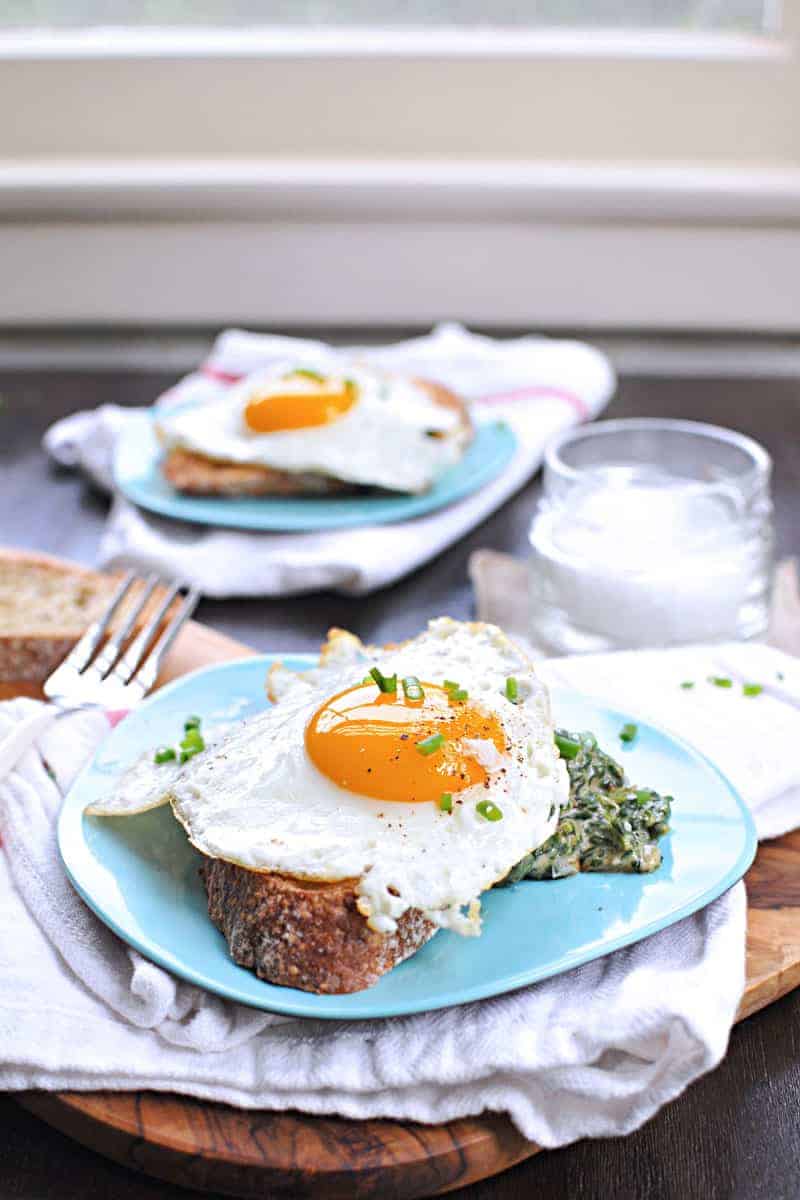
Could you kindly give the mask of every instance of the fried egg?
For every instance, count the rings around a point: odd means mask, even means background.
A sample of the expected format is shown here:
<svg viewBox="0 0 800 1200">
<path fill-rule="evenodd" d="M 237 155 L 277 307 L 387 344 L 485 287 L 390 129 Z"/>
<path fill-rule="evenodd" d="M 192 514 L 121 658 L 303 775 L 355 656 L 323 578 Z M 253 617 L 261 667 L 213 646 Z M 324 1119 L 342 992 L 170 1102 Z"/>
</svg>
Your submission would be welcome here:
<svg viewBox="0 0 800 1200">
<path fill-rule="evenodd" d="M 166 450 L 183 449 L 221 462 L 261 466 L 296 474 L 319 474 L 356 485 L 375 486 L 394 491 L 416 493 L 429 489 L 443 471 L 460 459 L 472 433 L 463 406 L 445 401 L 434 386 L 356 364 L 325 374 L 284 364 L 250 375 L 209 403 L 190 405 L 158 413 L 157 429 Z"/>
<path fill-rule="evenodd" d="M 245 867 L 316 881 L 354 879 L 358 907 L 371 929 L 390 934 L 406 909 L 417 909 L 437 925 L 470 935 L 480 931 L 480 894 L 506 875 L 515 864 L 552 834 L 568 790 L 567 773 L 556 748 L 548 695 L 527 659 L 497 627 L 439 618 L 419 636 L 391 651 L 368 648 L 350 634 L 333 630 L 317 669 L 299 674 L 277 665 L 269 674 L 272 708 L 235 726 L 219 741 L 181 767 L 141 760 L 122 779 L 106 805 L 93 810 L 117 814 L 154 805 L 159 788 L 198 851 Z"/>
</svg>

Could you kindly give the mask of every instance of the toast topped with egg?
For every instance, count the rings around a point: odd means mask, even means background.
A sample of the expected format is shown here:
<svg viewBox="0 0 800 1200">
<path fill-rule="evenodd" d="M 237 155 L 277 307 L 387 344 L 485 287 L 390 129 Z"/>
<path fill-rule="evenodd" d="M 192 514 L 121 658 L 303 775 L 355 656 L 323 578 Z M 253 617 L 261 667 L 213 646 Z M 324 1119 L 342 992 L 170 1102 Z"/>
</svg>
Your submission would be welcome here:
<svg viewBox="0 0 800 1200">
<path fill-rule="evenodd" d="M 279 664 L 270 669 L 267 687 L 272 706 L 234 728 L 213 746 L 187 740 L 187 761 L 154 762 L 151 753 L 134 766 L 96 813 L 136 812 L 167 801 L 200 855 L 211 918 L 225 935 L 233 959 L 271 982 L 318 992 L 348 992 L 368 987 L 442 928 L 470 937 L 481 933 L 480 896 L 553 833 L 568 789 L 567 773 L 556 748 L 548 695 L 526 657 L 496 626 L 439 618 L 402 646 L 366 647 L 354 634 L 331 630 L 317 667 L 299 674 Z"/>
<path fill-rule="evenodd" d="M 235 496 L 272 495 L 325 495 L 371 486 L 407 494 L 427 491 L 443 472 L 461 458 L 473 434 L 466 403 L 441 384 L 394 375 L 356 364 L 326 374 L 284 363 L 248 376 L 209 402 L 159 411 L 156 429 L 165 451 L 161 472 L 173 488 L 184 493 Z"/>
</svg>

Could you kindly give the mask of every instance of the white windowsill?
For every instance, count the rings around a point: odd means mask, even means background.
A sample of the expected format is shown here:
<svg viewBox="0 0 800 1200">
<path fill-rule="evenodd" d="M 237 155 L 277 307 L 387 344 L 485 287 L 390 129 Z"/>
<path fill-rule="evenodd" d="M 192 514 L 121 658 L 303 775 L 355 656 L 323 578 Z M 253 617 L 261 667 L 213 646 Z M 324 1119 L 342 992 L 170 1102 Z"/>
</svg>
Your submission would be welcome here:
<svg viewBox="0 0 800 1200">
<path fill-rule="evenodd" d="M 546 58 L 729 61 L 785 59 L 791 54 L 789 44 L 778 35 L 688 30 L 640 29 L 632 30 L 499 28 L 314 28 L 290 27 L 226 28 L 178 27 L 161 28 L 104 27 L 84 29 L 0 31 L 0 59 L 193 58 L 417 58 Z"/>
<path fill-rule="evenodd" d="M 578 217 L 585 221 L 697 221 L 701 223 L 800 223 L 800 168 L 722 168 L 693 166 L 530 163 L 486 161 L 221 160 L 137 160 L 0 162 L 0 217 L 27 221 L 44 216 L 79 219 L 154 216 L 177 220 L 244 217 L 292 217 L 296 220 L 402 216 L 405 220 L 470 218 L 485 221 L 502 217 L 520 220 Z"/>
</svg>

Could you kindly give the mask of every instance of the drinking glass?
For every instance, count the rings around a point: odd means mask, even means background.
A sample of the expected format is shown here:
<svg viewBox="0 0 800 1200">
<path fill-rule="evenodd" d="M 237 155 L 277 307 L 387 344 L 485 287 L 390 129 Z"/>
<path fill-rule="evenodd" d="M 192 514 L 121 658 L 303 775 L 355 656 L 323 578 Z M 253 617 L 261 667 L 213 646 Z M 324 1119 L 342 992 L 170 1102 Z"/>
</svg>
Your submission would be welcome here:
<svg viewBox="0 0 800 1200">
<path fill-rule="evenodd" d="M 545 450 L 543 496 L 531 526 L 531 638 L 550 654 L 602 652 L 618 649 L 761 638 L 767 631 L 773 548 L 770 490 L 771 459 L 766 450 L 752 439 L 718 426 L 679 420 L 635 419 L 598 422 L 557 436 Z"/>
</svg>

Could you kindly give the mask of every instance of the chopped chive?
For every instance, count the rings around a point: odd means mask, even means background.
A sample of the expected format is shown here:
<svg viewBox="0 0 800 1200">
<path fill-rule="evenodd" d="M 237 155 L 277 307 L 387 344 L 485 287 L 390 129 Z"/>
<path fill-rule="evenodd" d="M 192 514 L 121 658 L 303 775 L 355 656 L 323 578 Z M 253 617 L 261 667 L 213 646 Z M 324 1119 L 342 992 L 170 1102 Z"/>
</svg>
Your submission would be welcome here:
<svg viewBox="0 0 800 1200">
<path fill-rule="evenodd" d="M 184 731 L 194 728 L 199 728 L 201 725 L 201 717 L 197 715 L 191 715 L 184 721 Z"/>
<path fill-rule="evenodd" d="M 154 755 L 154 762 L 157 764 L 162 764 L 170 761 L 174 761 L 177 757 L 176 752 L 172 747 L 166 746 L 162 746 L 157 748 Z"/>
<path fill-rule="evenodd" d="M 180 744 L 181 748 L 186 748 L 192 746 L 196 746 L 203 749 L 205 744 L 200 730 L 195 727 L 189 727 L 186 731 L 183 739 Z"/>
<path fill-rule="evenodd" d="M 763 686 L 759 684 L 754 684 L 744 684 L 742 689 L 745 696 L 752 697 L 759 695 L 763 690 Z"/>
<path fill-rule="evenodd" d="M 382 693 L 395 693 L 397 690 L 397 675 L 385 676 L 376 666 L 370 669 L 369 674 L 375 682 Z"/>
<path fill-rule="evenodd" d="M 476 810 L 479 815 L 492 822 L 502 819 L 502 810 L 490 800 L 481 800 L 476 806 Z"/>
<path fill-rule="evenodd" d="M 295 368 L 285 377 L 300 376 L 321 383 L 325 382 L 326 376 L 315 370 L 304 368 Z"/>
<path fill-rule="evenodd" d="M 404 693 L 407 699 L 415 701 L 424 699 L 424 691 L 419 680 L 416 676 L 403 677 L 402 684 Z"/>
<path fill-rule="evenodd" d="M 442 793 L 439 800 L 439 807 L 441 811 L 448 813 L 452 813 L 453 806 L 451 793 Z"/>
<path fill-rule="evenodd" d="M 505 694 L 508 700 L 515 704 L 518 700 L 519 692 L 518 683 L 515 677 L 506 677 Z"/>
<path fill-rule="evenodd" d="M 441 747 L 445 743 L 445 738 L 443 734 L 439 732 L 432 735 L 416 743 L 417 750 L 423 755 L 427 756 L 433 753 Z"/>
<path fill-rule="evenodd" d="M 630 743 L 634 741 L 638 733 L 638 726 L 634 723 L 630 723 L 630 722 L 623 725 L 619 735 L 621 741 L 625 743 Z"/>
<path fill-rule="evenodd" d="M 451 691 L 459 688 L 460 684 L 456 681 L 445 679 L 443 682 L 443 688 L 448 691 Z"/>
<path fill-rule="evenodd" d="M 466 700 L 469 694 L 467 690 L 462 688 L 449 690 L 449 699 L 458 702 L 462 702 Z"/>
<path fill-rule="evenodd" d="M 635 794 L 636 801 L 638 806 L 642 807 L 648 803 L 651 799 L 653 794 L 651 790 L 638 790 Z"/>
<path fill-rule="evenodd" d="M 695 685 L 694 681 L 683 681 L 680 685 L 681 688 L 685 690 L 694 689 Z"/>
<path fill-rule="evenodd" d="M 372 677 L 369 673 L 361 681 L 362 685 L 375 683 Z"/>
<path fill-rule="evenodd" d="M 576 758 L 579 752 L 581 747 L 578 741 L 556 733 L 554 740 L 562 758 L 569 760 Z"/>
<path fill-rule="evenodd" d="M 196 746 L 182 746 L 180 750 L 179 761 L 183 764 L 201 752 L 204 746 Z"/>
<path fill-rule="evenodd" d="M 708 680 L 711 683 L 715 686 L 721 688 L 732 688 L 733 684 L 732 680 L 730 678 L 721 676 L 710 676 Z"/>
</svg>

